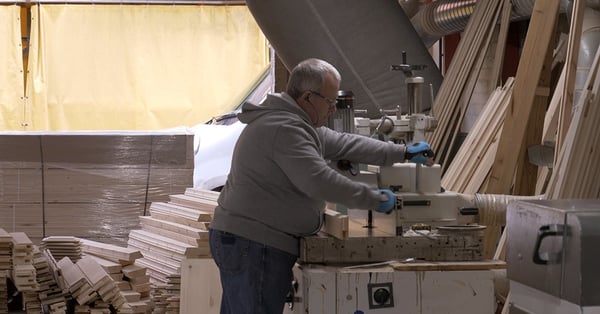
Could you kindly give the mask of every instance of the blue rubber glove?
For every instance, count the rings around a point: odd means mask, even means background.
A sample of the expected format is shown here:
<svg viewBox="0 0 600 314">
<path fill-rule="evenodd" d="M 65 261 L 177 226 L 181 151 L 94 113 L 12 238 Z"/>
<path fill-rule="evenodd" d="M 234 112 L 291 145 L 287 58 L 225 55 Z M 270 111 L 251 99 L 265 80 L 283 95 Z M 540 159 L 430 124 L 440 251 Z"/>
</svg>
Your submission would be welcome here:
<svg viewBox="0 0 600 314">
<path fill-rule="evenodd" d="M 379 206 L 376 210 L 383 213 L 389 214 L 395 207 L 396 201 L 396 197 L 392 191 L 388 189 L 378 189 L 380 190 L 376 190 L 381 194 L 380 197 L 380 201 Z"/>
<path fill-rule="evenodd" d="M 434 158 L 435 156 L 434 152 L 431 150 L 430 145 L 426 142 L 416 142 L 411 145 L 406 147 L 405 158 L 417 164 L 427 164 L 429 159 L 430 158 Z"/>
</svg>

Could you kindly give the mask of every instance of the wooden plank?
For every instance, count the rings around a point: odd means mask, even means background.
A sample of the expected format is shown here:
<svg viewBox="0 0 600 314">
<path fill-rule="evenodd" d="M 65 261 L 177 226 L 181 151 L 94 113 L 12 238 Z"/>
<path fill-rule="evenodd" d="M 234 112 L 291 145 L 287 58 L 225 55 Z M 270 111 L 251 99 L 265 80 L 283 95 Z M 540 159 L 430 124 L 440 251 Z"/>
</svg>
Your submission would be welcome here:
<svg viewBox="0 0 600 314">
<path fill-rule="evenodd" d="M 324 219 L 324 223 L 322 231 L 330 235 L 340 239 L 344 239 L 348 238 L 348 223 L 349 223 L 347 214 L 346 216 L 334 210 L 326 209 Z"/>
<path fill-rule="evenodd" d="M 527 147 L 534 145 L 539 145 L 542 141 L 544 128 L 545 116 L 549 100 L 549 92 L 551 85 L 551 78 L 553 58 L 553 52 L 550 48 L 546 53 L 543 65 L 541 70 L 536 93 L 533 100 L 531 112 L 527 124 L 523 142 L 519 152 L 519 158 L 517 164 L 517 168 L 513 195 L 534 195 L 536 186 L 538 171 L 538 167 L 528 161 Z M 555 35 L 551 38 L 551 42 L 555 41 L 556 34 L 552 33 Z"/>
<path fill-rule="evenodd" d="M 573 100 L 573 95 L 576 76 L 579 50 L 582 28 L 584 11 L 586 6 L 581 0 L 574 0 L 572 8 L 571 21 L 569 29 L 569 34 L 567 46 L 567 52 L 565 65 L 566 71 L 559 112 L 558 128 L 556 146 L 557 155 L 563 144 L 572 118 Z"/>
<path fill-rule="evenodd" d="M 189 208 L 189 207 L 180 206 L 175 204 L 162 202 L 153 202 L 150 207 L 150 213 L 158 213 L 170 215 L 175 216 L 194 221 L 211 222 L 212 218 L 211 214 L 207 212 Z"/>
<path fill-rule="evenodd" d="M 142 230 L 173 239 L 193 246 L 200 246 L 204 243 L 208 244 L 208 231 L 206 231 L 202 238 L 198 237 L 191 237 L 184 235 L 158 227 L 150 225 L 143 225 Z"/>
<path fill-rule="evenodd" d="M 202 228 L 197 228 L 174 222 L 166 221 L 149 216 L 140 216 L 139 218 L 142 226 L 147 225 L 157 227 L 183 235 L 194 238 L 206 238 L 208 230 L 204 227 L 206 226 L 202 224 Z"/>
<path fill-rule="evenodd" d="M 168 213 L 153 212 L 150 216 L 156 219 L 167 222 L 171 222 L 180 224 L 199 229 L 207 230 L 210 222 L 206 221 L 199 221 L 201 222 L 191 220 L 186 218 L 167 214 Z"/>
<path fill-rule="evenodd" d="M 205 211 L 210 213 L 214 213 L 214 209 L 217 205 L 217 201 L 197 196 L 195 195 L 177 194 L 175 195 L 170 195 L 170 202 L 174 204 L 187 207 Z"/>
<path fill-rule="evenodd" d="M 459 102 L 471 73 L 474 62 L 482 47 L 482 43 L 489 34 L 495 25 L 492 21 L 497 14 L 501 0 L 493 1 L 478 1 L 475 6 L 474 11 L 466 27 L 454 57 L 436 97 L 434 102 L 433 109 L 438 119 L 438 125 L 432 133 L 426 134 L 427 141 L 431 144 L 432 148 L 436 153 L 437 160 L 443 160 L 450 149 L 448 141 L 461 129 L 456 120 L 465 113 L 460 106 Z"/>
<path fill-rule="evenodd" d="M 600 109 L 597 105 L 600 101 L 600 97 L 597 97 L 600 87 L 600 80 L 596 78 L 600 60 L 600 50 L 598 50 L 584 88 L 576 111 L 560 151 L 559 159 L 553 170 L 546 194 L 547 199 L 572 198 L 597 198 L 600 191 L 597 181 L 600 170 L 596 161 L 600 159 L 599 150 L 595 148 L 600 146 L 600 136 L 597 130 L 597 121 L 600 121 Z"/>
<path fill-rule="evenodd" d="M 419 261 L 403 263 L 395 262 L 389 265 L 397 271 L 453 271 L 476 270 L 505 269 L 506 267 L 506 262 L 498 260 L 484 260 L 482 261 L 467 261 L 445 262 L 425 262 Z"/>
<path fill-rule="evenodd" d="M 534 100 L 536 89 L 545 58 L 538 57 L 541 55 L 545 56 L 550 47 L 550 42 L 558 14 L 559 1 L 536 1 L 533 10 L 521 58 L 515 79 L 512 102 L 506 113 L 503 127 L 494 164 L 490 174 L 489 181 L 486 192 L 494 194 L 510 194 L 517 162 L 518 156 L 515 152 L 515 147 L 521 147 Z"/>
<path fill-rule="evenodd" d="M 502 6 L 502 10 L 501 17 L 500 26 L 496 43 L 496 49 L 494 59 L 493 67 L 491 71 L 492 81 L 496 83 L 492 85 L 491 84 L 491 88 L 495 88 L 502 85 L 501 80 L 501 70 L 503 66 L 504 54 L 505 54 L 507 37 L 510 24 L 510 19 L 512 11 L 512 0 L 504 0 Z"/>
<path fill-rule="evenodd" d="M 132 230 L 130 233 L 130 239 L 134 239 L 153 246 L 160 249 L 171 252 L 183 255 L 190 257 L 194 257 L 201 256 L 206 253 L 205 249 L 193 246 L 179 241 L 155 234 L 141 230 Z"/>
<path fill-rule="evenodd" d="M 142 253 L 138 250 L 135 250 L 131 248 L 125 247 L 93 241 L 88 239 L 81 239 L 82 248 L 85 253 L 88 253 L 103 257 L 107 257 L 110 260 L 120 260 L 132 262 L 136 259 L 143 257 Z"/>
<path fill-rule="evenodd" d="M 67 257 L 62 257 L 56 264 L 60 270 L 66 289 L 73 293 L 82 287 L 86 282 L 85 276 L 77 266 Z"/>
</svg>

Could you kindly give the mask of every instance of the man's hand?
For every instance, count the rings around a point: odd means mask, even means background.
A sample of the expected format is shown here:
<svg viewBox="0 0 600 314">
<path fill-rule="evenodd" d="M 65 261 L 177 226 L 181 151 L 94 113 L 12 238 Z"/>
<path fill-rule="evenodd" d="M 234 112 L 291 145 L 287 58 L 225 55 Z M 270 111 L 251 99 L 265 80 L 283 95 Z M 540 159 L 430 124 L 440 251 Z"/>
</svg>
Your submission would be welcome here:
<svg viewBox="0 0 600 314">
<path fill-rule="evenodd" d="M 431 150 L 430 145 L 426 142 L 416 142 L 411 145 L 406 147 L 405 158 L 417 164 L 423 164 L 429 166 L 433 165 L 434 161 L 435 153 Z"/>
<path fill-rule="evenodd" d="M 388 189 L 379 189 L 381 190 L 377 190 L 380 194 L 380 201 L 379 206 L 376 210 L 376 211 L 388 214 L 395 208 L 396 201 L 396 197 L 392 191 Z"/>
</svg>

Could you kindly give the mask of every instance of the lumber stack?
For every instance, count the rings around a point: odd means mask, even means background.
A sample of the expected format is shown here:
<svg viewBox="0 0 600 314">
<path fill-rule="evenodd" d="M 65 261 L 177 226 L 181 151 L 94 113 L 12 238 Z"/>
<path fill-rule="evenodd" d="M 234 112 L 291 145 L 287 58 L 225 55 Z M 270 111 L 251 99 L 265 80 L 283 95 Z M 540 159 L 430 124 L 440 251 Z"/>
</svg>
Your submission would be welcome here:
<svg viewBox="0 0 600 314">
<path fill-rule="evenodd" d="M 433 111 L 438 120 L 438 124 L 433 133 L 426 134 L 427 141 L 431 144 L 432 148 L 437 154 L 436 159 L 442 166 L 444 172 L 448 164 L 450 153 L 461 127 L 468 104 L 476 83 L 495 28 L 501 11 L 502 0 L 491 0 L 489 1 L 478 1 L 466 27 L 451 63 L 433 104 Z"/>
<path fill-rule="evenodd" d="M 0 226 L 6 230 L 24 232 L 36 243 L 44 237 L 66 234 L 82 238 L 99 239 L 118 244 L 125 244 L 129 230 L 138 227 L 137 216 L 146 215 L 149 204 L 155 201 L 167 201 L 169 195 L 180 193 L 193 184 L 193 133 L 184 130 L 180 131 L 170 131 L 68 132 L 0 132 L 0 191 Z"/>
<path fill-rule="evenodd" d="M 573 198 L 600 198 L 600 182 L 597 178 L 600 174 L 600 166 L 597 162 L 600 158 L 600 150 L 596 149 L 600 146 L 600 138 L 598 130 L 598 121 L 600 121 L 600 80 L 597 76 L 600 65 L 600 50 L 598 50 L 578 103 L 574 106 L 575 110 L 559 154 L 558 160 L 550 179 L 546 193 L 546 198 L 550 199 Z"/>
<path fill-rule="evenodd" d="M 57 283 L 50 267 L 50 256 L 48 251 L 42 251 L 38 246 L 34 246 L 33 263 L 36 270 L 36 280 L 39 288 L 38 295 L 39 300 L 42 306 L 50 309 L 54 313 L 66 313 L 67 308 L 65 295 L 64 295 L 62 290 Z"/>
<path fill-rule="evenodd" d="M 55 260 L 60 260 L 64 257 L 68 257 L 72 261 L 77 261 L 81 258 L 82 252 L 80 239 L 76 237 L 72 236 L 51 236 L 49 237 L 43 238 L 41 244 L 43 249 L 48 250 L 52 255 Z"/>
<path fill-rule="evenodd" d="M 12 267 L 12 238 L 9 233 L 4 230 L 5 229 L 0 228 L 0 272 L 5 271 L 9 271 Z"/>
<path fill-rule="evenodd" d="M 12 269 L 9 273 L 9 277 L 15 287 L 22 295 L 22 309 L 29 313 L 39 313 L 42 309 L 42 304 L 39 299 L 40 287 L 38 279 L 37 270 L 35 266 L 34 253 L 35 246 L 26 234 L 22 232 L 13 232 L 9 234 L 12 238 Z M 39 258 L 39 249 L 37 251 Z"/>
<path fill-rule="evenodd" d="M 456 154 L 453 160 L 442 177 L 441 186 L 447 190 L 463 193 L 476 193 L 480 191 L 492 167 L 497 148 L 498 140 L 501 132 L 506 109 L 511 100 L 514 78 L 509 78 L 503 86 L 496 89 L 489 98 L 482 112 Z"/>
<path fill-rule="evenodd" d="M 110 244 L 102 243 L 86 239 L 81 239 L 85 259 L 93 260 L 96 269 L 96 273 L 103 274 L 101 276 L 110 278 L 112 283 L 103 289 L 97 290 L 101 296 L 107 292 L 103 292 L 110 286 L 110 292 L 117 294 L 113 297 L 118 301 L 102 299 L 118 309 L 120 313 L 144 313 L 151 305 L 151 301 L 149 297 L 151 288 L 148 275 L 146 273 L 146 268 L 141 266 L 135 265 L 135 261 L 142 256 L 141 251 L 134 249 Z"/>
<path fill-rule="evenodd" d="M 0 314 L 8 314 L 8 302 L 7 297 L 8 293 L 7 286 L 7 271 L 5 270 L 0 270 Z"/>
<path fill-rule="evenodd" d="M 4 230 L 5 229 L 0 228 L 0 314 L 8 313 L 7 285 L 7 281 L 8 273 L 12 267 L 12 238 L 9 233 Z"/>
<path fill-rule="evenodd" d="M 34 296 L 37 294 L 38 288 L 36 280 L 36 271 L 33 265 L 33 244 L 26 234 L 22 232 L 15 232 L 11 233 L 13 243 L 12 254 L 13 267 L 11 275 L 11 278 L 18 291 L 27 292 L 34 292 Z"/>
<path fill-rule="evenodd" d="M 69 292 L 71 296 L 75 299 L 78 304 L 83 305 L 98 299 L 98 296 L 93 289 L 90 284 L 86 279 L 85 275 L 82 271 L 70 258 L 66 256 L 56 262 L 57 270 L 61 275 L 63 289 Z"/>
<path fill-rule="evenodd" d="M 178 313 L 181 279 L 181 265 L 184 259 L 211 256 L 208 244 L 208 226 L 211 220 L 219 193 L 200 189 L 187 188 L 184 193 L 171 195 L 169 202 L 153 202 L 150 207 L 150 215 L 139 217 L 141 229 L 131 231 L 129 235 L 128 247 L 140 250 L 144 257 L 135 261 L 135 265 L 146 267 L 149 280 L 152 285 L 151 296 L 154 306 L 154 313 Z"/>
</svg>

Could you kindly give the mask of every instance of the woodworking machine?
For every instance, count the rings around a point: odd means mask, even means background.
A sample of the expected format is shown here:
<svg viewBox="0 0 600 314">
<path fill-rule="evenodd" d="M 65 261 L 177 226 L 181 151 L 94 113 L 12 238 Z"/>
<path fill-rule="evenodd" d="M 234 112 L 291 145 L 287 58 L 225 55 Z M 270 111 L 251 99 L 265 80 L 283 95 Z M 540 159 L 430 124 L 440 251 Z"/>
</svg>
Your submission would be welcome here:
<svg viewBox="0 0 600 314">
<path fill-rule="evenodd" d="M 440 261 L 464 261 L 481 259 L 482 249 L 483 226 L 474 224 L 474 219 L 479 210 L 474 206 L 474 196 L 441 190 L 441 165 L 423 166 L 412 163 L 398 163 L 391 166 L 352 165 L 339 171 L 351 179 L 365 183 L 375 188 L 388 189 L 393 191 L 397 197 L 396 208 L 388 215 L 372 211 L 348 209 L 335 204 L 331 207 L 341 214 L 347 216 L 347 226 L 343 221 L 342 233 L 334 236 L 325 233 L 301 239 L 300 261 L 310 263 L 367 263 L 409 258 Z M 415 141 L 425 140 L 425 132 L 433 130 L 438 123 L 434 116 L 417 112 L 416 108 L 420 102 L 416 97 L 409 114 L 401 114 L 400 108 L 392 115 L 385 115 L 379 119 L 356 117 L 352 104 L 352 93 L 340 92 L 338 98 L 337 111 L 329 120 L 328 127 L 343 132 L 352 132 L 386 141 L 409 144 Z M 333 223 L 326 215 L 324 232 Z"/>
<path fill-rule="evenodd" d="M 397 198 L 396 206 L 389 215 L 375 211 L 346 208 L 338 204 L 330 204 L 325 216 L 324 228 L 319 234 L 301 238 L 299 262 L 294 268 L 294 279 L 284 314 L 313 313 L 317 314 L 344 313 L 396 313 L 469 314 L 492 313 L 494 306 L 493 281 L 491 271 L 481 264 L 483 247 L 483 227 L 474 223 L 474 217 L 478 213 L 473 196 L 442 190 L 440 165 L 423 166 L 412 163 L 399 163 L 389 166 L 358 165 L 347 162 L 332 161 L 331 166 L 350 178 L 377 188 L 393 190 Z M 399 108 L 393 113 L 384 113 L 380 119 L 356 117 L 352 102 L 353 96 L 350 92 L 338 92 L 337 111 L 329 118 L 328 127 L 341 132 L 351 132 L 391 142 L 409 144 L 426 139 L 424 134 L 437 126 L 436 118 L 418 110 L 420 102 L 415 92 L 423 82 L 422 78 L 414 76 L 411 71 L 420 67 L 402 64 L 392 69 L 404 71 L 409 89 L 409 104 L 412 109 L 406 114 L 402 114 Z M 478 268 L 469 268 L 471 263 L 479 263 Z"/>
</svg>

